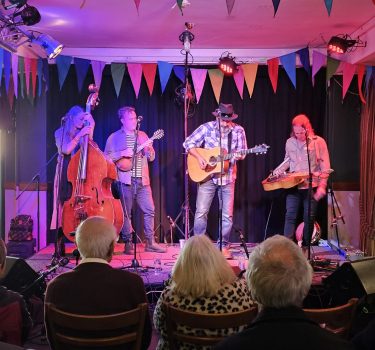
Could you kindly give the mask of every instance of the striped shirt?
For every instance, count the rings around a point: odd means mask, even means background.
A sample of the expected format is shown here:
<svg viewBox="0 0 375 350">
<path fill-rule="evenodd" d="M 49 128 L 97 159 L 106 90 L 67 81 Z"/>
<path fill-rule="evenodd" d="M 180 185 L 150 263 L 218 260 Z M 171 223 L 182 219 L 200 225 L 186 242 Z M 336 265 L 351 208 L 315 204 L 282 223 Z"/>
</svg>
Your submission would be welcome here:
<svg viewBox="0 0 375 350">
<path fill-rule="evenodd" d="M 189 136 L 188 136 L 183 144 L 183 146 L 187 152 L 193 148 L 202 147 L 206 149 L 211 149 L 220 145 L 218 125 L 217 121 L 211 121 L 201 125 Z M 232 122 L 226 127 L 222 129 L 222 148 L 229 150 L 228 143 L 228 135 L 230 131 L 232 132 L 231 153 L 245 149 L 247 149 L 246 135 L 243 127 Z M 243 159 L 246 155 L 238 157 L 234 157 L 230 160 L 228 172 L 222 176 L 222 185 L 226 185 L 236 180 L 236 174 L 237 170 L 236 165 L 236 160 Z M 213 180 L 216 185 L 220 184 L 219 180 L 220 176 L 213 176 Z"/>
<path fill-rule="evenodd" d="M 134 177 L 142 177 L 142 155 L 143 154 L 139 153 L 135 156 L 135 167 L 134 165 L 131 171 L 131 176 Z M 127 148 L 134 149 L 135 137 L 135 135 L 133 134 L 126 134 L 126 144 Z"/>
</svg>

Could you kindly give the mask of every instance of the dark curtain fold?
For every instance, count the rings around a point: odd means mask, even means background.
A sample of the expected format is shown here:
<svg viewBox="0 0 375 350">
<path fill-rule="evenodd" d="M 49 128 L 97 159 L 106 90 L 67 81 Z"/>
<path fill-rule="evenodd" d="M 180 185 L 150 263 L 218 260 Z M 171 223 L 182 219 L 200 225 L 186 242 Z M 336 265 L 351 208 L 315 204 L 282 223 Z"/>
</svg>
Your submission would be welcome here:
<svg viewBox="0 0 375 350">
<path fill-rule="evenodd" d="M 283 69 L 280 67 L 277 94 L 273 93 L 266 66 L 259 66 L 253 95 L 251 99 L 245 86 L 244 96 L 241 100 L 232 78 L 224 78 L 220 101 L 233 104 L 239 116 L 237 122 L 243 126 L 247 135 L 248 146 L 265 143 L 271 146 L 267 155 L 249 155 L 245 160 L 240 162 L 235 198 L 234 225 L 242 229 L 245 233 L 249 242 L 260 242 L 267 236 L 282 232 L 284 215 L 284 199 L 282 191 L 264 192 L 260 182 L 283 160 L 285 140 L 289 137 L 291 119 L 298 113 L 304 113 L 309 116 L 317 134 L 325 137 L 327 123 L 325 118 L 326 102 L 325 69 L 316 74 L 314 87 L 304 68 L 297 69 L 297 88 L 295 89 Z M 175 218 L 179 213 L 184 200 L 183 142 L 184 138 L 184 123 L 183 110 L 174 103 L 176 88 L 181 84 L 173 72 L 163 95 L 161 91 L 158 73 L 156 77 L 154 92 L 150 97 L 144 77 L 137 100 L 128 74 L 126 71 L 118 99 L 116 96 L 109 65 L 104 68 L 100 93 L 100 103 L 93 113 L 96 123 L 94 139 L 103 150 L 108 135 L 120 127 L 116 112 L 123 105 L 134 105 L 138 115 L 144 115 L 141 127 L 150 137 L 157 128 L 165 129 L 165 137 L 154 142 L 157 155 L 155 161 L 150 165 L 153 191 L 156 208 L 156 230 L 159 235 L 168 234 L 169 227 L 167 215 Z M 79 94 L 74 66 L 71 66 L 65 82 L 60 92 L 56 65 L 50 65 L 50 81 L 47 99 L 47 155 L 52 155 L 55 151 L 53 134 L 60 124 L 60 119 L 74 103 L 84 106 L 88 93 L 84 88 Z M 208 77 L 194 115 L 188 119 L 188 133 L 190 134 L 197 126 L 214 118 L 211 113 L 218 107 Z M 217 226 L 217 199 L 215 199 L 209 217 L 208 232 L 212 238 L 216 238 Z M 189 180 L 190 200 L 191 211 L 195 211 L 196 185 Z M 91 68 L 83 85 L 87 86 L 94 81 Z M 139 209 L 136 218 L 136 228 L 142 231 Z M 52 166 L 49 173 L 49 182 L 52 183 L 54 170 Z M 273 209 L 265 232 L 267 219 L 272 204 Z M 234 232 L 230 241 L 239 241 Z M 182 228 L 182 220 L 178 220 L 177 224 Z M 325 223 L 325 213 L 320 221 Z M 52 197 L 49 201 L 51 207 Z"/>
</svg>

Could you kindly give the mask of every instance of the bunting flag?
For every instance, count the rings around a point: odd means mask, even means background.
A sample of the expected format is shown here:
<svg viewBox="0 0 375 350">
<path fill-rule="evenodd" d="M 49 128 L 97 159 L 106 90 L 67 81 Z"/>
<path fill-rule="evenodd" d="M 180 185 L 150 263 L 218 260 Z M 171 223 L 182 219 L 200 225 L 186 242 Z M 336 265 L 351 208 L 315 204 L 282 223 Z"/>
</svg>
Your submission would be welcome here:
<svg viewBox="0 0 375 350">
<path fill-rule="evenodd" d="M 268 70 L 269 77 L 273 88 L 274 93 L 276 93 L 277 87 L 278 77 L 279 59 L 280 58 L 276 57 L 269 60 L 267 60 Z"/>
<path fill-rule="evenodd" d="M 332 7 L 333 0 L 324 0 L 327 11 L 329 16 L 330 16 L 331 11 Z"/>
<path fill-rule="evenodd" d="M 366 88 L 367 90 L 368 86 L 370 80 L 373 73 L 373 67 L 371 66 L 367 66 L 366 69 Z"/>
<path fill-rule="evenodd" d="M 294 86 L 295 89 L 296 87 L 296 54 L 297 53 L 293 52 L 286 55 L 281 56 L 280 59 L 281 63 L 283 66 L 287 74 Z"/>
<path fill-rule="evenodd" d="M 42 59 L 43 69 L 43 78 L 45 82 L 45 92 L 47 92 L 49 88 L 49 69 L 48 60 L 46 59 Z"/>
<path fill-rule="evenodd" d="M 326 64 L 327 60 L 327 56 L 326 56 L 321 53 L 317 51 L 313 51 L 313 55 L 312 74 L 312 80 L 314 84 L 314 78 L 318 71 Z"/>
<path fill-rule="evenodd" d="M 300 59 L 301 63 L 305 70 L 309 75 L 311 74 L 310 59 L 309 51 L 308 47 L 296 51 Z"/>
<path fill-rule="evenodd" d="M 123 63 L 112 63 L 111 66 L 111 72 L 112 78 L 114 85 L 117 97 L 119 97 L 119 94 L 121 87 L 125 71 L 125 64 Z"/>
<path fill-rule="evenodd" d="M 66 56 L 60 55 L 56 57 L 56 63 L 58 71 L 58 74 L 60 89 L 61 90 L 66 78 L 72 61 L 72 57 L 70 56 Z"/>
<path fill-rule="evenodd" d="M 24 57 L 20 56 L 18 58 L 18 75 L 19 79 L 20 87 L 21 98 L 24 98 L 25 83 L 24 79 L 25 75 L 24 61 Z"/>
<path fill-rule="evenodd" d="M 146 64 L 142 64 L 142 68 L 143 72 L 146 82 L 149 92 L 150 96 L 152 95 L 154 86 L 155 79 L 156 75 L 157 65 L 153 63 L 148 63 Z"/>
<path fill-rule="evenodd" d="M 135 92 L 136 98 L 138 98 L 141 83 L 142 75 L 142 65 L 138 63 L 128 63 L 127 66 L 130 78 Z"/>
<path fill-rule="evenodd" d="M 228 13 L 228 15 L 231 15 L 231 13 L 235 3 L 235 0 L 226 0 L 227 9 Z"/>
<path fill-rule="evenodd" d="M 327 57 L 327 64 L 326 79 L 326 83 L 329 84 L 330 78 L 334 75 L 337 70 L 338 66 L 340 65 L 340 61 L 332 58 L 331 57 Z"/>
<path fill-rule="evenodd" d="M 364 65 L 360 64 L 357 66 L 358 82 L 358 89 L 360 98 L 363 104 L 366 104 L 366 101 L 363 95 L 362 88 L 363 79 L 366 67 Z"/>
<path fill-rule="evenodd" d="M 158 65 L 159 75 L 162 93 L 163 93 L 165 89 L 169 79 L 171 72 L 173 68 L 173 65 L 167 62 L 162 61 L 158 61 Z"/>
<path fill-rule="evenodd" d="M 184 83 L 185 81 L 185 68 L 182 66 L 174 66 L 173 69 L 174 73 L 179 80 Z"/>
<path fill-rule="evenodd" d="M 12 53 L 11 55 L 12 69 L 13 80 L 14 92 L 16 98 L 18 98 L 18 64 L 19 56 L 16 56 L 18 55 Z"/>
<path fill-rule="evenodd" d="M 90 66 L 90 60 L 79 58 L 74 58 L 74 63 L 76 72 L 78 88 L 79 92 L 83 91 L 82 90 L 83 84 L 87 74 L 88 70 Z"/>
<path fill-rule="evenodd" d="M 244 74 L 243 71 L 242 66 L 239 66 L 237 71 L 234 72 L 233 77 L 234 80 L 238 91 L 240 95 L 241 99 L 243 99 L 244 78 Z"/>
<path fill-rule="evenodd" d="M 183 0 L 176 0 L 176 2 L 181 12 L 181 15 L 183 15 L 183 11 L 182 10 L 183 8 L 182 3 L 183 5 Z"/>
<path fill-rule="evenodd" d="M 9 88 L 7 92 L 8 99 L 9 103 L 11 109 L 13 109 L 14 101 L 15 94 L 14 87 L 13 79 L 9 79 L 8 85 L 9 83 Z"/>
<path fill-rule="evenodd" d="M 36 97 L 36 86 L 37 68 L 38 60 L 33 58 L 30 63 L 31 72 L 32 84 L 32 88 L 31 93 L 33 97 Z"/>
<path fill-rule="evenodd" d="M 203 89 L 206 78 L 207 73 L 207 69 L 195 69 L 191 68 L 190 70 L 194 87 L 197 102 L 198 104 L 203 90 Z"/>
<path fill-rule="evenodd" d="M 30 80 L 31 62 L 31 58 L 25 57 L 24 60 L 25 75 L 26 89 L 27 95 L 29 94 Z"/>
<path fill-rule="evenodd" d="M 92 68 L 94 77 L 94 81 L 97 88 L 100 89 L 102 77 L 102 73 L 105 66 L 105 62 L 100 61 L 96 61 L 92 60 L 91 63 Z"/>
<path fill-rule="evenodd" d="M 280 4 L 280 0 L 272 0 L 273 5 L 274 9 L 274 17 L 275 17 L 278 10 L 279 4 Z"/>
<path fill-rule="evenodd" d="M 247 64 L 243 64 L 242 67 L 243 72 L 247 87 L 250 98 L 251 98 L 253 93 L 255 82 L 258 66 L 258 64 L 256 63 L 251 63 Z"/>
<path fill-rule="evenodd" d="M 351 64 L 346 62 L 343 62 L 343 83 L 342 96 L 343 100 L 352 80 L 356 70 L 356 65 Z"/>
<path fill-rule="evenodd" d="M 135 5 L 137 10 L 138 16 L 139 14 L 139 10 L 140 0 L 134 0 Z"/>
<path fill-rule="evenodd" d="M 217 103 L 218 105 L 220 101 L 220 96 L 223 82 L 224 76 L 223 72 L 219 69 L 209 69 L 208 72 L 211 83 L 214 93 Z"/>
<path fill-rule="evenodd" d="M 4 54 L 4 49 L 0 48 L 0 86 L 1 88 L 2 78 L 3 62 Z"/>
<path fill-rule="evenodd" d="M 43 69 L 43 61 L 40 57 L 37 61 L 37 66 L 38 84 L 38 95 L 40 98 L 42 91 L 42 87 Z"/>
</svg>

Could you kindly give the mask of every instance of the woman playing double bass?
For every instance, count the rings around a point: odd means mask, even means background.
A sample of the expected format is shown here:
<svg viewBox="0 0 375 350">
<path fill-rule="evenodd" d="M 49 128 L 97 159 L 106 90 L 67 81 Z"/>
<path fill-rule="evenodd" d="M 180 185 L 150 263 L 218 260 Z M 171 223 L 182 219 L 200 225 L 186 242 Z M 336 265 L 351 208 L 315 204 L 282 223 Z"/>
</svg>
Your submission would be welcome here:
<svg viewBox="0 0 375 350">
<path fill-rule="evenodd" d="M 67 114 L 61 118 L 61 127 L 55 131 L 55 141 L 58 152 L 58 156 L 54 182 L 54 195 L 53 212 L 50 229 L 57 229 L 57 247 L 55 247 L 55 252 L 59 255 L 64 255 L 64 246 L 62 243 L 63 234 L 62 229 L 62 209 L 63 203 L 72 195 L 72 189 L 71 185 L 67 180 L 67 170 L 70 159 L 80 148 L 80 140 L 87 134 L 92 141 L 95 124 L 95 122 L 91 114 L 86 112 L 79 106 L 76 105 L 71 107 Z"/>
</svg>

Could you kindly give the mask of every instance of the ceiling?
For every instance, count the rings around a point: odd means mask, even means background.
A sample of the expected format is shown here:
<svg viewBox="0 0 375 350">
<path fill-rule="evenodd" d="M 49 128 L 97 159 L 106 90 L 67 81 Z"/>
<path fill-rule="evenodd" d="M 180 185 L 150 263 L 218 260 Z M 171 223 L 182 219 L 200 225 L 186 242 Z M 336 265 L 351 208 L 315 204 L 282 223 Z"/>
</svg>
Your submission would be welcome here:
<svg viewBox="0 0 375 350">
<path fill-rule="evenodd" d="M 39 31 L 50 35 L 65 45 L 62 54 L 111 62 L 117 61 L 128 62 L 154 62 L 158 59 L 174 63 L 183 61 L 181 54 L 182 45 L 178 38 L 184 28 L 185 21 L 195 23 L 192 32 L 196 36 L 191 45 L 191 52 L 195 63 L 207 63 L 216 62 L 221 53 L 228 50 L 236 57 L 243 61 L 265 62 L 269 58 L 280 56 L 307 46 L 324 51 L 325 43 L 335 34 L 350 34 L 354 39 L 358 36 L 368 44 L 365 48 L 358 48 L 343 59 L 353 63 L 375 64 L 375 0 L 334 0 L 330 17 L 323 0 L 281 0 L 278 11 L 275 17 L 271 0 L 236 0 L 230 16 L 228 14 L 225 0 L 189 0 L 191 4 L 184 7 L 182 16 L 175 0 L 141 0 L 138 15 L 134 0 L 29 0 L 28 4 L 37 7 L 42 17 L 41 23 L 26 29 Z"/>
</svg>

